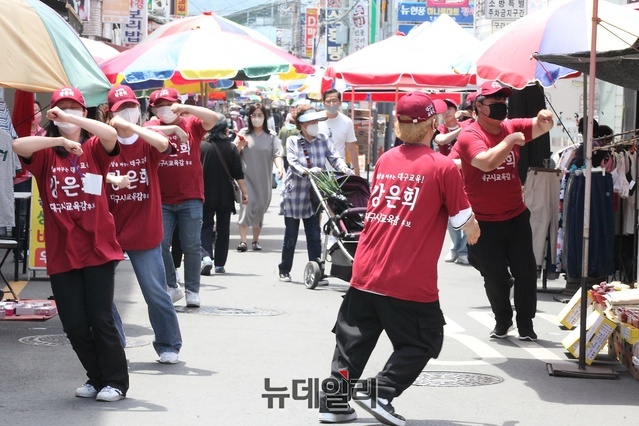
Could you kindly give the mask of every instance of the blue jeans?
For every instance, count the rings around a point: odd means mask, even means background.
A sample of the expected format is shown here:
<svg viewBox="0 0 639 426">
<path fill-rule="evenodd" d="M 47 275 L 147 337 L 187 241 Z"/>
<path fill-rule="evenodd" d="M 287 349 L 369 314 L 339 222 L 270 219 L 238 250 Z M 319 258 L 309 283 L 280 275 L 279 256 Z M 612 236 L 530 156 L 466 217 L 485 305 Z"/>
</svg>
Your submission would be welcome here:
<svg viewBox="0 0 639 426">
<path fill-rule="evenodd" d="M 450 251 L 456 253 L 458 257 L 463 256 L 467 257 L 468 253 L 467 244 L 467 237 L 462 230 L 455 230 L 449 221 L 447 227 L 449 235 L 452 241 Z"/>
<path fill-rule="evenodd" d="M 129 257 L 148 308 L 149 319 L 155 335 L 153 346 L 158 355 L 165 352 L 179 353 L 182 345 L 182 340 L 177 316 L 171 298 L 166 290 L 164 267 L 161 254 L 161 245 L 149 250 L 126 250 Z M 116 320 L 116 326 L 121 327 L 121 321 L 118 314 Z M 119 330 L 123 337 L 123 331 Z"/>
<path fill-rule="evenodd" d="M 201 261 L 200 252 L 201 248 L 202 204 L 200 200 L 192 199 L 176 205 L 162 204 L 162 210 L 164 234 L 162 245 L 162 256 L 166 273 L 166 284 L 170 287 L 177 288 L 176 271 L 170 249 L 174 228 L 178 223 L 180 239 L 184 256 L 184 269 L 185 289 L 199 294 L 200 284 L 200 273 Z"/>
<path fill-rule="evenodd" d="M 295 248 L 298 236 L 300 219 L 285 217 L 285 231 L 282 252 L 282 262 L 278 265 L 280 273 L 290 273 L 293 263 Z M 309 261 L 317 261 L 321 256 L 321 232 L 318 214 L 305 219 L 302 219 L 306 236 L 308 257 Z"/>
</svg>

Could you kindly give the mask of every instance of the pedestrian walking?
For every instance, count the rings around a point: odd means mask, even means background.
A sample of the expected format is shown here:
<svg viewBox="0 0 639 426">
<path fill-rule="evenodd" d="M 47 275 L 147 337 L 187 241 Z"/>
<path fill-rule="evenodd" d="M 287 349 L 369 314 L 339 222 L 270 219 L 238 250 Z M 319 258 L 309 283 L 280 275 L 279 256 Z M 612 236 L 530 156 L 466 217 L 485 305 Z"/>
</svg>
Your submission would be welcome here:
<svg viewBox="0 0 639 426">
<path fill-rule="evenodd" d="M 477 244 L 469 248 L 469 261 L 483 276 L 486 293 L 495 317 L 495 327 L 489 335 L 493 338 L 505 338 L 513 325 L 513 312 L 510 300 L 511 277 L 514 278 L 514 300 L 519 340 L 537 340 L 533 325 L 536 309 L 536 287 L 537 277 L 530 222 L 530 212 L 524 204 L 522 186 L 518 169 L 519 147 L 549 131 L 553 125 L 552 111 L 542 109 L 535 118 L 506 119 L 508 111 L 507 100 L 513 93 L 511 89 L 495 81 L 488 81 L 480 86 L 474 102 L 476 121 L 463 129 L 458 137 L 457 147 L 462 163 L 462 173 L 467 194 L 482 230 L 482 235 Z"/>
<path fill-rule="evenodd" d="M 116 130 L 103 123 L 86 118 L 87 112 L 84 97 L 78 88 L 64 87 L 54 92 L 47 117 L 51 122 L 47 129 L 48 136 L 30 136 L 14 140 L 13 148 L 38 184 L 46 229 L 45 242 L 47 249 L 47 271 L 64 331 L 86 372 L 88 381 L 74 391 L 76 396 L 110 402 L 125 398 L 129 387 L 129 378 L 126 357 L 115 326 L 112 311 L 116 262 L 123 260 L 123 253 L 117 241 L 114 220 L 108 209 L 107 199 L 103 190 L 103 180 L 113 155 L 118 155 Z"/>
<path fill-rule="evenodd" d="M 340 112 L 342 101 L 342 93 L 335 89 L 330 89 L 322 94 L 324 106 L 326 109 L 327 120 L 319 123 L 319 132 L 327 135 L 332 141 L 337 151 L 346 162 L 347 153 L 355 175 L 360 176 L 358 148 L 353 122 L 351 118 Z"/>
<path fill-rule="evenodd" d="M 282 151 L 281 144 L 275 133 L 267 125 L 268 114 L 266 108 L 261 104 L 252 104 L 249 109 L 249 118 L 248 127 L 240 131 L 234 142 L 238 149 L 242 162 L 242 167 L 249 196 L 249 203 L 240 205 L 240 211 L 238 220 L 240 239 L 237 249 L 240 253 L 247 251 L 247 236 L 249 227 L 251 227 L 253 239 L 251 245 L 253 252 L 262 250 L 259 240 L 263 224 L 263 218 L 270 204 L 272 194 L 273 172 L 273 163 L 277 169 L 277 178 L 282 179 L 284 172 L 282 158 Z"/>
<path fill-rule="evenodd" d="M 203 222 L 201 232 L 202 254 L 202 275 L 209 275 L 213 266 L 216 274 L 226 273 L 225 267 L 228 256 L 230 233 L 230 222 L 232 214 L 236 214 L 234 194 L 230 179 L 236 180 L 242 192 L 242 204 L 246 205 L 249 200 L 240 157 L 236 146 L 232 143 L 230 123 L 220 113 L 220 120 L 206 136 L 201 146 L 201 161 L 203 170 L 204 188 Z"/>
<path fill-rule="evenodd" d="M 108 183 L 105 187 L 110 210 L 115 221 L 117 239 L 122 248 L 127 253 L 146 303 L 150 322 L 154 332 L 153 346 L 159 357 L 159 363 L 174 364 L 178 362 L 182 341 L 178 319 L 171 298 L 166 290 L 166 277 L 162 257 L 161 242 L 164 234 L 157 231 L 162 229 L 162 209 L 158 171 L 159 162 L 173 151 L 165 135 L 137 125 L 140 117 L 139 103 L 133 91 L 126 85 L 116 85 L 108 92 L 109 123 L 118 132 L 119 154 L 111 159 L 108 174 Z M 116 325 L 120 323 L 116 314 Z"/>
<path fill-rule="evenodd" d="M 463 189 L 460 173 L 452 162 L 434 151 L 430 146 L 436 126 L 436 113 L 441 112 L 427 95 L 421 92 L 410 92 L 400 99 L 397 105 L 395 131 L 404 143 L 382 155 L 376 164 L 368 207 L 353 266 L 353 276 L 340 308 L 334 328 L 336 344 L 331 367 L 330 390 L 326 387 L 320 395 L 319 419 L 323 422 L 342 422 L 355 420 L 358 416 L 348 402 L 350 398 L 384 424 L 405 425 L 405 419 L 396 412 L 391 402 L 413 383 L 431 358 L 438 358 L 443 342 L 444 317 L 440 307 L 437 283 L 437 260 L 443 244 L 448 219 L 457 228 L 466 231 L 469 244 L 477 242 L 480 231 Z M 386 332 L 394 349 L 383 369 L 374 377 L 360 380 L 362 373 L 382 331 Z"/>
<path fill-rule="evenodd" d="M 280 209 L 285 221 L 285 230 L 281 262 L 278 266 L 280 281 L 291 281 L 290 271 L 293 265 L 294 254 L 298 236 L 300 221 L 303 221 L 306 237 L 308 257 L 309 261 L 317 261 L 321 256 L 321 242 L 320 213 L 311 205 L 311 194 L 312 190 L 309 173 L 321 173 L 326 170 L 327 161 L 333 168 L 347 174 L 353 174 L 326 135 L 319 132 L 318 122 L 326 119 L 326 115 L 307 105 L 299 105 L 293 117 L 300 134 L 295 136 L 290 136 L 287 141 L 287 157 L 289 165 L 284 182 Z"/>
</svg>

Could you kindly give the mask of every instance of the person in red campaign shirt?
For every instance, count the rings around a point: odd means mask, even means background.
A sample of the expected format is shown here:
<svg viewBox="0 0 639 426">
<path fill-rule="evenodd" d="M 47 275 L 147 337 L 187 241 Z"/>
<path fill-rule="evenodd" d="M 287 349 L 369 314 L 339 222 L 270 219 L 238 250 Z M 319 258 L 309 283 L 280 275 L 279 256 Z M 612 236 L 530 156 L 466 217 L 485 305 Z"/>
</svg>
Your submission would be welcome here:
<svg viewBox="0 0 639 426">
<path fill-rule="evenodd" d="M 12 147 L 38 184 L 44 217 L 47 270 L 63 328 L 86 372 L 88 381 L 75 391 L 77 397 L 90 397 L 102 401 L 116 401 L 125 397 L 129 386 L 129 379 L 124 349 L 119 340 L 112 313 L 115 264 L 124 258 L 116 238 L 115 225 L 102 187 L 111 157 L 118 154 L 116 131 L 108 125 L 86 118 L 87 111 L 83 95 L 77 88 L 63 87 L 53 93 L 51 107 L 47 114 L 50 123 L 47 129 L 48 136 L 32 136 L 16 139 Z"/>
<path fill-rule="evenodd" d="M 180 104 L 177 90 L 169 88 L 160 90 L 151 100 L 151 107 L 158 118 L 145 122 L 144 127 L 172 125 L 181 128 L 188 136 L 188 140 L 181 142 L 176 134 L 169 136 L 169 142 L 173 145 L 175 150 L 171 155 L 160 162 L 158 172 L 161 192 L 163 228 L 162 253 L 166 274 L 166 282 L 169 288 L 169 292 L 174 302 L 182 298 L 183 294 L 176 280 L 176 271 L 170 251 L 173 232 L 177 224 L 179 230 L 181 243 L 184 254 L 184 276 L 186 292 L 186 306 L 191 307 L 200 307 L 199 290 L 200 286 L 202 209 L 204 197 L 203 173 L 200 158 L 202 137 L 218 122 L 218 115 L 213 111 L 203 107 Z"/>
<path fill-rule="evenodd" d="M 456 146 L 461 160 L 465 189 L 482 230 L 482 236 L 476 245 L 469 248 L 469 260 L 481 273 L 488 298 L 497 323 L 490 334 L 491 338 L 505 338 L 513 324 L 513 312 L 510 300 L 511 277 L 514 278 L 514 302 L 517 313 L 516 319 L 520 340 L 537 340 L 532 324 L 536 309 L 536 264 L 532 246 L 532 233 L 530 225 L 530 213 L 524 204 L 522 187 L 517 166 L 519 155 L 519 147 L 549 131 L 553 125 L 552 113 L 544 108 L 533 118 L 507 120 L 507 98 L 514 93 L 511 89 L 493 81 L 487 81 L 478 89 L 474 105 L 478 120 L 465 128 L 460 133 Z"/>
<path fill-rule="evenodd" d="M 115 220 L 117 238 L 123 250 L 127 252 L 148 308 L 149 319 L 155 335 L 153 345 L 161 363 L 174 364 L 178 362 L 178 355 L 182 345 L 182 340 L 177 316 L 170 296 L 166 290 L 166 280 L 162 258 L 161 244 L 162 238 L 162 212 L 158 171 L 158 163 L 173 151 L 165 135 L 137 125 L 140 115 L 139 103 L 133 91 L 128 86 L 116 85 L 108 92 L 109 124 L 117 130 L 120 153 L 111 159 L 105 187 L 110 210 Z M 119 315 L 114 305 L 114 315 L 121 337 L 125 336 Z"/>
<path fill-rule="evenodd" d="M 320 393 L 320 422 L 342 422 L 356 419 L 356 412 L 347 404 L 350 385 L 360 377 L 382 331 L 386 331 L 394 350 L 383 370 L 365 382 L 370 383 L 368 395 L 361 390 L 353 395 L 353 400 L 384 424 L 404 425 L 406 420 L 395 412 L 390 402 L 412 384 L 430 359 L 438 356 L 442 347 L 444 319 L 439 303 L 437 283 L 437 261 L 442 248 L 448 220 L 457 228 L 466 231 L 469 244 L 474 244 L 481 233 L 463 189 L 461 176 L 454 163 L 429 147 L 436 127 L 436 113 L 441 112 L 429 97 L 421 92 L 411 92 L 400 99 L 397 105 L 396 133 L 405 143 L 384 153 L 377 162 L 373 176 L 371 195 L 365 217 L 365 224 L 356 252 L 351 283 L 340 308 L 335 326 L 336 346 L 332 363 L 331 379 L 335 385 L 336 393 Z"/>
</svg>

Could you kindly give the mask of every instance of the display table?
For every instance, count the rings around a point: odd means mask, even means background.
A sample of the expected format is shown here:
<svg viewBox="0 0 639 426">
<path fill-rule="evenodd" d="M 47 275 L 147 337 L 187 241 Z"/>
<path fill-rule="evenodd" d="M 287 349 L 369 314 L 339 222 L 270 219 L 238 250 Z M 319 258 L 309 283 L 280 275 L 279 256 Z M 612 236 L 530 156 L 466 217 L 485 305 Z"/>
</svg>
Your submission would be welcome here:
<svg viewBox="0 0 639 426">
<path fill-rule="evenodd" d="M 9 291 L 2 291 L 2 296 L 4 296 L 4 293 L 8 293 L 12 294 L 14 299 L 18 299 L 17 295 L 6 278 L 2 272 L 2 267 L 7 258 L 11 251 L 16 249 L 18 246 L 18 242 L 13 240 L 8 240 L 0 239 L 0 250 L 6 250 L 0 259 L 0 286 L 3 282 L 9 289 Z M 4 297 L 0 297 L 0 301 L 1 299 Z"/>
</svg>

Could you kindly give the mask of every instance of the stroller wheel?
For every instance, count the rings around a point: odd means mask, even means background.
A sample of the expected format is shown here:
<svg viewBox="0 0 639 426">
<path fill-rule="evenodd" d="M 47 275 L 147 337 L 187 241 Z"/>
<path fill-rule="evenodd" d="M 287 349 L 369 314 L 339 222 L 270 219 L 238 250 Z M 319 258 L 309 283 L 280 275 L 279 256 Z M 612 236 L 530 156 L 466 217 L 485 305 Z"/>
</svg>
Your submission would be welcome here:
<svg viewBox="0 0 639 426">
<path fill-rule="evenodd" d="M 305 284 L 308 289 L 312 289 L 316 288 L 322 276 L 322 272 L 319 264 L 313 261 L 309 261 L 306 266 L 304 272 L 304 280 Z"/>
</svg>

